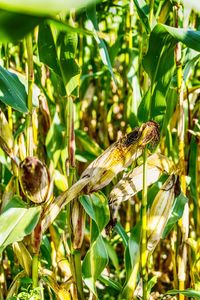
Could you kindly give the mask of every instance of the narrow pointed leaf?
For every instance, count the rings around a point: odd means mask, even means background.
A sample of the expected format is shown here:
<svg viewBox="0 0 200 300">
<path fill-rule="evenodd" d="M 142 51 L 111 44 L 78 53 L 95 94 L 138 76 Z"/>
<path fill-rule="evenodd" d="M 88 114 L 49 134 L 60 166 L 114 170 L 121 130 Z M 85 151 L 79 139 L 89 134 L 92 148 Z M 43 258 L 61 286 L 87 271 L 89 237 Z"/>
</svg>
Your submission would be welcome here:
<svg viewBox="0 0 200 300">
<path fill-rule="evenodd" d="M 8 105 L 17 110 L 21 112 L 26 113 L 28 112 L 28 109 L 26 105 L 27 100 L 27 96 L 24 85 L 23 85 L 15 74 L 11 72 L 0 66 L 0 100 L 5 103 L 4 104 Z"/>
</svg>

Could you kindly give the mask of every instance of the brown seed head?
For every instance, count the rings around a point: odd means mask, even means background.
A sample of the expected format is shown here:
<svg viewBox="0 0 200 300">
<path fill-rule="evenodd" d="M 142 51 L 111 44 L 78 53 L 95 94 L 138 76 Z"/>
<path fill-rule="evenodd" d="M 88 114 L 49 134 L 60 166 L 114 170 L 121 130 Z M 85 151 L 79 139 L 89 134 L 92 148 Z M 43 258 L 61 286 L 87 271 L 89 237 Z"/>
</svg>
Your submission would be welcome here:
<svg viewBox="0 0 200 300">
<path fill-rule="evenodd" d="M 41 162 L 38 158 L 34 157 L 27 157 L 20 163 L 19 168 L 19 179 L 22 190 L 26 197 L 35 203 L 40 203 L 45 201 L 47 197 L 50 183 L 50 177 L 46 165 Z"/>
<path fill-rule="evenodd" d="M 150 143 L 154 145 L 155 144 L 159 141 L 160 134 L 159 133 L 159 124 L 152 120 L 145 123 L 141 126 L 139 131 L 141 132 L 141 136 L 140 140 L 142 145 L 146 145 L 146 144 Z"/>
</svg>

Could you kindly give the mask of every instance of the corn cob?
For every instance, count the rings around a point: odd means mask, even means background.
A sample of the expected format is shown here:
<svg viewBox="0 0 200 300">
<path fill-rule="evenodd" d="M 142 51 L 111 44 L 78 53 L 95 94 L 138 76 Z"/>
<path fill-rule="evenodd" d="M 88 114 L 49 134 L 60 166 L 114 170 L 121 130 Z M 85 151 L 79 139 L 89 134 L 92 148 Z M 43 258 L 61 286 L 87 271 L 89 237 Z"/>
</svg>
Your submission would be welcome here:
<svg viewBox="0 0 200 300">
<path fill-rule="evenodd" d="M 142 154 L 142 151 L 146 144 L 158 141 L 159 137 L 158 124 L 152 121 L 148 121 L 150 122 L 145 123 L 139 128 L 137 128 L 130 133 L 113 144 L 105 151 L 95 160 L 94 160 L 82 174 L 81 178 L 90 178 L 90 181 L 87 186 L 87 192 L 93 192 L 98 190 L 102 188 L 111 182 L 114 177 L 120 172 L 126 168 L 138 157 Z"/>
<path fill-rule="evenodd" d="M 161 238 L 165 227 L 169 217 L 174 200 L 176 195 L 180 193 L 180 190 L 177 191 L 177 187 L 179 186 L 178 176 L 173 174 L 169 176 L 169 177 L 163 185 L 160 190 L 157 194 L 150 209 L 147 225 L 147 248 L 149 252 L 153 252 L 153 251 Z"/>
<path fill-rule="evenodd" d="M 81 193 L 91 193 L 100 189 L 109 184 L 114 177 L 120 172 L 130 165 L 136 158 L 140 156 L 144 147 L 149 143 L 156 143 L 159 139 L 159 127 L 157 123 L 153 121 L 150 121 L 143 124 L 139 129 L 137 128 L 127 135 L 116 142 L 101 154 L 98 158 L 94 160 L 82 174 L 79 181 L 74 184 L 70 189 L 63 193 L 52 202 L 46 209 L 43 216 L 42 225 L 42 231 L 45 231 L 48 227 L 54 220 L 57 216 L 61 209 L 68 203 L 75 198 Z"/>
<path fill-rule="evenodd" d="M 35 157 L 26 157 L 25 160 L 20 163 L 19 168 L 19 177 L 20 185 L 25 196 L 30 200 L 35 203 L 41 203 L 47 200 L 50 184 L 50 178 L 48 170 L 45 164 Z"/>
</svg>

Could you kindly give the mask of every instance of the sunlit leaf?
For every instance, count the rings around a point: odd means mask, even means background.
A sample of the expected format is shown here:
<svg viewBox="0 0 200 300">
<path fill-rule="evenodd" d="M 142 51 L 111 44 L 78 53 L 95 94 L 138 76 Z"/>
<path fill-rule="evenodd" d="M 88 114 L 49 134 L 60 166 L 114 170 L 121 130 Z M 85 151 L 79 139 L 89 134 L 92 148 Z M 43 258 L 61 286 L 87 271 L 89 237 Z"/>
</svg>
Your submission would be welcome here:
<svg viewBox="0 0 200 300">
<path fill-rule="evenodd" d="M 105 42 L 101 39 L 99 38 L 97 32 L 99 31 L 98 20 L 97 22 L 96 11 L 96 6 L 94 5 L 89 6 L 91 7 L 87 7 L 87 14 L 88 18 L 90 21 L 90 26 L 91 26 L 94 33 L 94 37 L 96 41 L 99 48 L 100 57 L 101 57 L 103 63 L 108 69 L 116 85 L 117 83 L 117 82 L 115 78 L 110 60 L 107 48 Z"/>
<path fill-rule="evenodd" d="M 139 268 L 140 252 L 140 232 L 141 224 L 139 223 L 132 229 L 130 237 L 128 241 L 128 244 L 125 251 L 125 257 L 126 277 L 126 281 L 121 294 L 122 299 L 127 299 L 131 298 L 135 289 L 137 281 L 137 273 Z"/>
<path fill-rule="evenodd" d="M 155 119 L 159 122 L 161 122 L 165 113 L 166 109 L 166 95 L 168 91 L 174 70 L 175 66 L 174 57 L 174 50 L 176 43 L 180 41 L 188 47 L 200 52 L 200 31 L 187 30 L 180 28 L 176 28 L 168 26 L 161 24 L 156 25 L 151 33 L 149 43 L 149 48 L 147 54 L 144 58 L 143 63 L 145 71 L 147 72 L 151 80 L 151 89 L 149 97 L 145 95 L 141 102 L 139 109 L 139 118 L 142 122 L 148 119 Z M 143 113 L 143 108 L 146 107 L 144 116 Z"/>
<path fill-rule="evenodd" d="M 180 294 L 184 295 L 188 297 L 191 297 L 196 299 L 200 299 L 200 292 L 192 289 L 180 290 L 173 289 L 175 290 L 171 290 L 166 293 L 168 295 L 175 295 Z"/>
<path fill-rule="evenodd" d="M 94 2 L 94 0 L 87 0 L 83 2 L 82 0 L 67 0 L 69 1 L 61 0 L 28 0 L 30 1 L 22 0 L 15 0 L 13 3 L 12 1 L 0 0 L 0 5 L 2 9 L 8 10 L 14 12 L 18 12 L 33 15 L 44 16 L 50 15 L 54 15 L 58 13 L 63 10 L 68 11 L 70 11 L 70 9 L 77 9 L 82 8 L 89 4 L 90 3 Z"/>
<path fill-rule="evenodd" d="M 181 193 L 175 200 L 173 205 L 171 214 L 163 232 L 162 236 L 163 240 L 168 234 L 177 222 L 182 216 L 184 211 L 185 204 L 187 203 L 188 199 Z"/>
<path fill-rule="evenodd" d="M 108 262 L 108 257 L 106 249 L 102 238 L 100 234 L 99 237 L 94 241 L 86 255 L 83 261 L 82 269 L 83 275 L 84 280 L 86 284 L 95 295 L 97 295 L 96 286 L 96 281 L 100 275 L 103 270 L 106 266 Z"/>
<path fill-rule="evenodd" d="M 23 85 L 15 74 L 7 70 L 0 66 L 0 100 L 6 104 L 17 110 L 21 112 L 26 113 L 28 112 L 28 109 L 26 105 L 27 100 L 27 96 L 24 85 Z"/>
<path fill-rule="evenodd" d="M 45 23 L 46 24 L 42 24 L 39 26 L 38 39 L 38 48 L 40 60 L 42 62 L 48 66 L 50 68 L 57 74 L 61 77 L 61 73 L 58 59 L 57 54 L 56 48 L 53 37 L 51 29 L 49 25 Z"/>
<path fill-rule="evenodd" d="M 99 193 L 94 193 L 89 196 L 87 196 L 85 195 L 80 197 L 80 201 L 86 211 L 86 212 L 95 222 L 98 227 L 100 233 L 107 224 L 109 220 L 109 212 L 108 203 L 106 197 L 102 194 L 104 193 L 97 192 Z"/>
<path fill-rule="evenodd" d="M 149 8 L 144 0 L 134 0 L 134 3 L 136 7 L 138 15 L 139 15 L 141 22 L 142 22 L 147 33 L 151 32 L 150 31 L 149 19 L 148 18 Z"/>
<path fill-rule="evenodd" d="M 39 206 L 28 208 L 20 199 L 18 196 L 12 198 L 0 216 L 0 251 L 2 252 L 5 247 L 10 244 L 17 241 L 22 241 L 23 237 L 31 233 L 35 227 L 39 219 L 41 211 L 41 206 Z"/>
</svg>

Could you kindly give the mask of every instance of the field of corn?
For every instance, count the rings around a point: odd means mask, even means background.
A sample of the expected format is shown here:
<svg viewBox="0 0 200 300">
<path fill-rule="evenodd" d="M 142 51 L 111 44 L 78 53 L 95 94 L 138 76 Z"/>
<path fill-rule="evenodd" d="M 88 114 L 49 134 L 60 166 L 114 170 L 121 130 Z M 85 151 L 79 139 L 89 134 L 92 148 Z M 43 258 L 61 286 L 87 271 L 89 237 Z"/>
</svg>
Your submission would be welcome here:
<svg viewBox="0 0 200 300">
<path fill-rule="evenodd" d="M 0 0 L 0 300 L 72 300 L 181 299 L 200 299 L 200 74 L 200 0 L 124 0 L 120 1 L 68 0 Z"/>
</svg>

